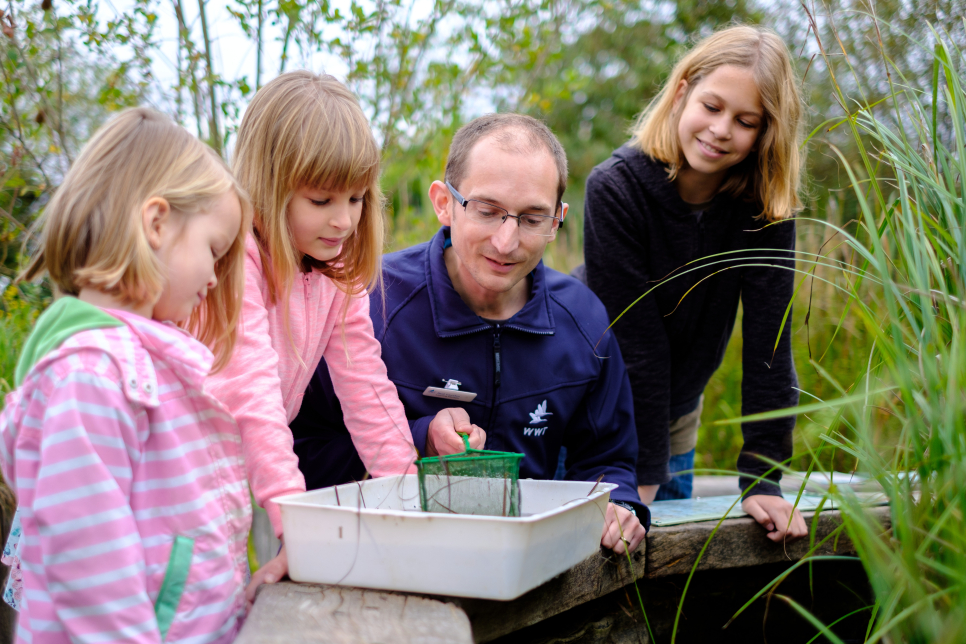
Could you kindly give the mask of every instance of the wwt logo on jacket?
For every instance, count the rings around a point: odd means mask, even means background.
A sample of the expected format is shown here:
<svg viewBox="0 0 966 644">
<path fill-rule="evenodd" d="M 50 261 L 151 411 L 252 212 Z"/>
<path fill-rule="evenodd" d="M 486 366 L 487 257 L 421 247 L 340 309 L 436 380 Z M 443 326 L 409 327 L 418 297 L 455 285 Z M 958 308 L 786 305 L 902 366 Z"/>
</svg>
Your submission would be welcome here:
<svg viewBox="0 0 966 644">
<path fill-rule="evenodd" d="M 528 413 L 531 419 L 530 423 L 531 427 L 524 427 L 523 432 L 525 436 L 541 436 L 546 433 L 547 427 L 532 427 L 538 425 L 549 422 L 545 417 L 553 414 L 547 411 L 548 402 L 545 398 L 537 407 L 535 411 Z"/>
</svg>

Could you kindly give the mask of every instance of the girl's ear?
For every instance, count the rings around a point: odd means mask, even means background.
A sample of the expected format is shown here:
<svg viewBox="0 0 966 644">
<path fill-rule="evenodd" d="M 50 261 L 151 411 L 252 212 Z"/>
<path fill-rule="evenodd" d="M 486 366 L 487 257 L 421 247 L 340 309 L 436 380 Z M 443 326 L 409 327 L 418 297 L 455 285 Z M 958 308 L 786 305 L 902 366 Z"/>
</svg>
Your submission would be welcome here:
<svg viewBox="0 0 966 644">
<path fill-rule="evenodd" d="M 688 81 L 683 78 L 679 83 L 675 91 L 672 108 L 677 109 L 687 94 L 689 86 Z"/>
<path fill-rule="evenodd" d="M 162 245 L 163 233 L 164 228 L 170 224 L 171 216 L 171 208 L 169 203 L 163 197 L 153 197 L 144 203 L 141 214 L 142 218 L 142 224 L 145 235 L 151 248 L 156 251 L 160 249 Z"/>
</svg>

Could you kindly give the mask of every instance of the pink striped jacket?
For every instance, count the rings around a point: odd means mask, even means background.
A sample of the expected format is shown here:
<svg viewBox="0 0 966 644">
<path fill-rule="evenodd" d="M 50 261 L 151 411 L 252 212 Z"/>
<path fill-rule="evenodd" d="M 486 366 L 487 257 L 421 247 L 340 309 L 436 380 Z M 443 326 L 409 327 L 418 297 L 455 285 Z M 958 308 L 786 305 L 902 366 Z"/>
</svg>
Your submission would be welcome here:
<svg viewBox="0 0 966 644">
<path fill-rule="evenodd" d="M 18 641 L 33 644 L 72 642 L 231 642 L 244 619 L 244 587 L 248 578 L 246 550 L 251 511 L 237 426 L 222 405 L 202 391 L 213 360 L 208 349 L 179 329 L 120 311 L 108 311 L 126 324 L 118 327 L 81 331 L 43 358 L 30 370 L 22 386 L 7 396 L 0 422 L 0 457 L 6 477 L 17 494 L 23 531 L 20 546 L 24 593 L 18 627 Z"/>
</svg>

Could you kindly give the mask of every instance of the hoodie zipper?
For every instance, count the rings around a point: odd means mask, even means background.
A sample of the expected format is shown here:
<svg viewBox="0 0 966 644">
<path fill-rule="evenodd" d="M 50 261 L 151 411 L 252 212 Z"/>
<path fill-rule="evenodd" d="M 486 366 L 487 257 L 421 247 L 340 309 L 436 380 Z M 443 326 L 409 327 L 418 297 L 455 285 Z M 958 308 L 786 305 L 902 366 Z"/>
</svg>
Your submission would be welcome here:
<svg viewBox="0 0 966 644">
<path fill-rule="evenodd" d="M 498 404 L 498 396 L 502 378 L 501 334 L 503 329 L 507 328 L 538 336 L 546 336 L 553 335 L 553 331 L 536 331 L 512 325 L 503 325 L 497 324 L 495 327 L 493 344 L 494 356 L 494 389 L 488 422 L 485 430 L 490 431 L 495 420 Z M 440 338 L 455 338 L 470 335 L 484 331 L 486 327 L 454 333 L 448 333 Z"/>
<path fill-rule="evenodd" d="M 494 389 L 495 391 L 499 389 L 501 382 L 501 343 L 500 341 L 501 327 L 498 323 L 495 327 L 494 340 L 493 344 L 494 350 L 495 366 Z"/>
<path fill-rule="evenodd" d="M 490 418 L 488 424 L 488 428 L 492 428 L 497 411 L 501 381 L 501 371 L 502 367 L 501 352 L 501 344 L 500 337 L 502 328 L 500 324 L 496 324 L 493 339 L 494 361 L 494 387 Z"/>
</svg>

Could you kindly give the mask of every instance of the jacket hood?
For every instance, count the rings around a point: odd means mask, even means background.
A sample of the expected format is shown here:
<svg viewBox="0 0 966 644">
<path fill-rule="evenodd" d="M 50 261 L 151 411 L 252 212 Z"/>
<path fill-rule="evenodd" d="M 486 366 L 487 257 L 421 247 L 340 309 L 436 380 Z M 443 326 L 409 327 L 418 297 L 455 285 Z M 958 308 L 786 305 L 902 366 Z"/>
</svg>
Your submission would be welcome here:
<svg viewBox="0 0 966 644">
<path fill-rule="evenodd" d="M 473 312 L 454 288 L 445 264 L 444 253 L 449 237 L 449 227 L 443 226 L 430 241 L 425 266 L 431 311 L 435 330 L 438 337 L 443 338 L 490 330 L 491 324 Z M 549 293 L 546 282 L 546 270 L 542 260 L 528 276 L 531 282 L 529 299 L 525 306 L 501 326 L 527 332 L 551 336 L 556 330 L 548 299 Z"/>
<path fill-rule="evenodd" d="M 39 360 L 61 345 L 65 340 L 82 331 L 99 328 L 105 328 L 123 326 L 122 322 L 99 308 L 71 296 L 64 296 L 59 299 L 40 315 L 23 348 L 15 372 L 15 385 L 19 387 L 30 370 Z"/>
</svg>

